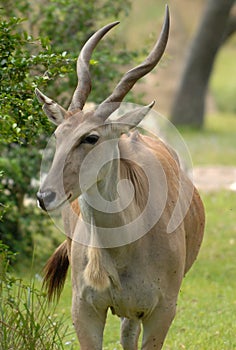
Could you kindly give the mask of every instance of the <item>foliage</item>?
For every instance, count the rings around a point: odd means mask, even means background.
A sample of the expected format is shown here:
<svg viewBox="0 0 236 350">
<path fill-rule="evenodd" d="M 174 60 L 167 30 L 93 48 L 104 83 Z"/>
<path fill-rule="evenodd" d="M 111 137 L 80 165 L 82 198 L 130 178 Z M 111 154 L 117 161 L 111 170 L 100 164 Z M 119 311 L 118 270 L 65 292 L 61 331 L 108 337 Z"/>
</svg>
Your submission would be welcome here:
<svg viewBox="0 0 236 350">
<path fill-rule="evenodd" d="M 65 337 L 68 336 L 67 332 L 67 328 L 64 324 L 65 319 L 63 316 L 59 317 L 55 314 L 55 310 L 52 308 L 48 309 L 47 299 L 44 294 L 34 287 L 34 282 L 26 284 L 12 276 L 9 271 L 9 266 L 10 262 L 15 256 L 12 252 L 8 250 L 8 247 L 0 242 L 0 260 L 1 264 L 0 277 L 0 339 L 0 348 L 6 350 L 14 349 L 25 350 L 37 349 L 38 350 L 49 350 L 64 349 Z"/>
<path fill-rule="evenodd" d="M 71 60 L 66 58 L 64 54 L 56 54 L 52 53 L 51 49 L 45 46 L 42 40 L 36 40 L 22 30 L 23 21 L 14 17 L 7 20 L 2 20 L 0 24 L 0 50 L 1 58 L 0 63 L 1 67 L 0 74 L 1 81 L 0 88 L 0 97 L 1 111 L 0 115 L 1 127 L 1 144 L 16 142 L 20 144 L 34 144 L 38 135 L 49 129 L 49 125 L 46 120 L 42 115 L 41 108 L 34 97 L 34 88 L 38 86 L 42 87 L 47 85 L 49 78 L 53 79 L 62 72 L 69 71 Z"/>
<path fill-rule="evenodd" d="M 50 50 L 42 45 L 40 40 L 36 41 L 21 29 L 22 20 L 13 17 L 8 20 L 2 20 L 0 24 L 0 63 L 1 67 L 0 74 L 1 78 L 0 91 L 0 121 L 1 125 L 0 132 L 0 167 L 2 174 L 0 186 L 1 220 L 5 220 L 1 223 L 0 238 L 10 245 L 11 249 L 29 253 L 32 248 L 31 233 L 31 224 L 33 210 L 32 206 L 25 206 L 26 195 L 29 197 L 36 192 L 35 183 L 31 180 L 37 178 L 40 165 L 40 158 L 39 149 L 44 147 L 46 140 L 45 136 L 39 136 L 43 131 L 45 135 L 52 128 L 43 116 L 42 112 L 34 97 L 34 89 L 36 85 L 46 86 L 48 78 L 41 73 L 46 70 L 54 77 L 60 74 L 61 70 L 65 71 L 70 69 L 69 65 L 70 60 L 61 55 L 52 54 Z M 36 56 L 31 50 L 39 50 Z"/>
<path fill-rule="evenodd" d="M 1 223 L 0 238 L 9 244 L 12 250 L 19 250 L 28 254 L 32 246 L 32 228 L 39 230 L 33 222 L 40 223 L 41 213 L 35 217 L 34 204 L 28 200 L 26 205 L 26 199 L 34 198 L 38 185 L 35 180 L 38 176 L 41 158 L 40 151 L 46 146 L 47 136 L 52 132 L 52 127 L 43 114 L 41 108 L 34 95 L 35 86 L 45 91 L 54 99 L 63 104 L 69 99 L 76 84 L 75 63 L 80 49 L 87 38 L 108 19 L 112 21 L 119 16 L 126 14 L 130 6 L 130 1 L 121 0 L 114 2 L 107 0 L 96 1 L 92 0 L 79 2 L 75 0 L 42 0 L 36 3 L 26 0 L 0 0 L 0 7 L 1 18 L 0 25 L 0 154 L 0 168 L 3 174 L 0 184 L 0 217 L 4 216 Z M 115 51 L 117 36 L 102 41 L 91 62 L 94 87 L 91 97 L 92 101 L 99 102 L 109 94 L 111 82 L 120 76 L 118 69 L 121 65 L 127 64 L 137 53 L 127 52 L 124 46 L 116 55 Z M 45 232 L 50 235 L 50 228 Z"/>
<path fill-rule="evenodd" d="M 67 104 L 77 83 L 77 78 L 75 72 L 75 62 L 82 47 L 85 42 L 97 29 L 103 25 L 120 18 L 128 14 L 130 7 L 130 1 L 121 0 L 114 2 L 107 0 L 96 1 L 92 0 L 79 2 L 76 0 L 40 0 L 37 5 L 27 0 L 19 0 L 13 5 L 13 0 L 7 0 L 3 5 L 6 15 L 16 15 L 14 8 L 19 8 L 23 16 L 27 17 L 27 22 L 25 25 L 30 33 L 36 33 L 43 40 L 43 44 L 56 55 L 61 53 L 67 57 L 74 63 L 72 69 L 71 74 L 67 74 L 65 79 L 56 82 L 50 71 L 47 70 L 47 77 L 54 82 L 48 86 L 48 94 L 59 102 Z M 111 36 L 106 36 L 106 39 L 101 41 L 96 49 L 91 61 L 91 65 L 93 88 L 88 100 L 98 103 L 108 96 L 111 88 L 121 75 L 119 68 L 130 63 L 139 54 L 135 51 L 130 51 L 118 40 L 115 29 Z"/>
<path fill-rule="evenodd" d="M 67 51 L 71 58 L 76 59 L 83 45 L 90 36 L 101 26 L 115 20 L 120 19 L 124 14 L 128 14 L 130 7 L 130 1 L 118 0 L 119 1 L 101 0 L 97 1 L 91 0 L 78 2 L 77 0 L 40 0 L 38 11 L 35 15 L 34 23 L 38 23 L 40 18 L 41 23 L 39 30 L 40 36 L 48 37 L 53 48 L 57 52 Z M 114 81 L 120 77 L 119 68 L 129 63 L 137 53 L 129 51 L 123 44 L 120 49 L 120 41 L 117 37 L 116 33 L 116 29 L 113 29 L 111 36 L 107 35 L 105 39 L 100 42 L 94 53 L 91 62 L 91 71 L 93 88 L 88 100 L 97 103 L 99 103 L 108 96 Z M 58 95 L 62 91 L 67 91 L 71 97 L 73 90 L 77 83 L 74 71 L 69 76 L 69 80 L 59 86 L 57 91 Z"/>
</svg>

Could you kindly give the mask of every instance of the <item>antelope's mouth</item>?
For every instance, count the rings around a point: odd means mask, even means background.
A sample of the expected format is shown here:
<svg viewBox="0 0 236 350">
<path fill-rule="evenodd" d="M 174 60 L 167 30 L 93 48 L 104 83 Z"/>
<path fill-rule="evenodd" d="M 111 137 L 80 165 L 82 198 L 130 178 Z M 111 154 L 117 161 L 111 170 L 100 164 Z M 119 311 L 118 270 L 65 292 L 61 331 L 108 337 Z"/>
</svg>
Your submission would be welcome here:
<svg viewBox="0 0 236 350">
<path fill-rule="evenodd" d="M 68 202 L 70 202 L 71 196 L 72 198 L 72 193 L 70 193 L 66 198 L 55 207 L 51 209 L 50 208 L 46 210 L 48 211 L 52 211 L 60 209 Z"/>
<path fill-rule="evenodd" d="M 67 202 L 71 201 L 72 195 L 72 193 L 69 193 L 66 198 L 60 201 L 57 201 L 56 198 L 56 194 L 52 192 L 47 191 L 42 193 L 38 191 L 37 196 L 38 200 L 37 201 L 38 207 L 47 212 L 50 212 L 55 211 L 63 207 Z"/>
</svg>

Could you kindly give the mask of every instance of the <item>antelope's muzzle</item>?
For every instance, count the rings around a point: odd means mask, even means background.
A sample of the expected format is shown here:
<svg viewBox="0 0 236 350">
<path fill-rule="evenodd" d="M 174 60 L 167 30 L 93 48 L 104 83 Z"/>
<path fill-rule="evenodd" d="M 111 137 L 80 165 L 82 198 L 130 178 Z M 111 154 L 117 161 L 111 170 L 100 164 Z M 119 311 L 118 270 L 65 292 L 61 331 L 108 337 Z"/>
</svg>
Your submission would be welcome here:
<svg viewBox="0 0 236 350">
<path fill-rule="evenodd" d="M 37 193 L 38 205 L 40 208 L 46 211 L 47 211 L 47 209 L 51 203 L 52 202 L 54 201 L 56 197 L 56 193 L 52 191 L 48 190 L 44 192 L 40 192 L 40 191 Z"/>
</svg>

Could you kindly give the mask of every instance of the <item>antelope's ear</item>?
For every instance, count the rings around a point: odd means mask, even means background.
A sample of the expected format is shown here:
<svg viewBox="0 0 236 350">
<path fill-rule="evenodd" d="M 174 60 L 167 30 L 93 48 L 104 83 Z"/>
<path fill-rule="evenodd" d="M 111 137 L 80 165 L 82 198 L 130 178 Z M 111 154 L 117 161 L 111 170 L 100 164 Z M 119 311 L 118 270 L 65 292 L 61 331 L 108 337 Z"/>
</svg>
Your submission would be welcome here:
<svg viewBox="0 0 236 350">
<path fill-rule="evenodd" d="M 140 107 L 123 115 L 116 120 L 115 119 L 115 123 L 125 124 L 128 128 L 128 130 L 129 130 L 137 126 L 143 119 L 148 113 L 154 105 L 155 103 L 155 101 L 154 101 L 149 104 L 150 105 Z"/>
<path fill-rule="evenodd" d="M 67 112 L 66 110 L 54 101 L 43 94 L 40 90 L 36 88 L 35 91 L 35 93 L 39 102 L 42 103 L 43 103 L 43 110 L 51 122 L 57 125 L 61 124 L 64 120 L 66 116 Z"/>
</svg>

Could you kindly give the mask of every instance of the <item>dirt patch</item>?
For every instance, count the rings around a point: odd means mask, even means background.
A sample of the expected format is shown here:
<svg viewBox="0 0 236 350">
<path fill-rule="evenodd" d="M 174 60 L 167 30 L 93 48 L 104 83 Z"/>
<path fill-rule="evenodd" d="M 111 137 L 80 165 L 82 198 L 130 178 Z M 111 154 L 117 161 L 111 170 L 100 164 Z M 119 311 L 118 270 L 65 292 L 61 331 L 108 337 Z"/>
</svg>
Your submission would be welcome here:
<svg viewBox="0 0 236 350">
<path fill-rule="evenodd" d="M 193 180 L 197 188 L 204 191 L 217 191 L 221 189 L 226 189 L 231 190 L 236 192 L 236 167 L 226 166 L 205 166 L 203 167 L 197 167 L 193 169 Z"/>
</svg>

